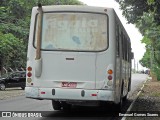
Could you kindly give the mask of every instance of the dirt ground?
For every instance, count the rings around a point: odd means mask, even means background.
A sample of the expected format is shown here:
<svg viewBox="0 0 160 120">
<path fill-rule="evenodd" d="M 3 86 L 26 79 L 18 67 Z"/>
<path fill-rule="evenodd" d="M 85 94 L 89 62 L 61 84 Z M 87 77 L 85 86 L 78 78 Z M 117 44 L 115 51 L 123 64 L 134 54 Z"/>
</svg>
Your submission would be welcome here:
<svg viewBox="0 0 160 120">
<path fill-rule="evenodd" d="M 143 90 L 141 94 L 141 96 L 145 96 L 156 97 L 160 97 L 160 81 L 154 81 L 150 80 L 152 81 L 148 81 L 145 85 Z"/>
<path fill-rule="evenodd" d="M 24 90 L 23 90 L 19 87 L 15 88 L 6 88 L 6 90 L 2 91 L 0 89 L 0 100 L 8 99 L 9 98 L 18 96 L 25 95 Z"/>
<path fill-rule="evenodd" d="M 127 120 L 160 120 L 160 81 L 154 81 L 150 80 L 146 82 L 142 91 L 132 108 L 130 113 L 132 113 L 132 112 L 139 115 L 145 115 L 147 116 L 135 117 L 136 116 L 132 117 L 127 117 Z M 154 116 L 149 116 L 149 115 L 153 115 Z"/>
</svg>

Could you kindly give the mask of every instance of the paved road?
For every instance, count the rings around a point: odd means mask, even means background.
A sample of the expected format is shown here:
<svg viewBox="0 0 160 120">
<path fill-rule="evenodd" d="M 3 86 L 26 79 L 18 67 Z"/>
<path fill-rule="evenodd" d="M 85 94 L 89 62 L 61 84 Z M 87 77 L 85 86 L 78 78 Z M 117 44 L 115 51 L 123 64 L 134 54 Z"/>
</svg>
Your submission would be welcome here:
<svg viewBox="0 0 160 120">
<path fill-rule="evenodd" d="M 104 113 L 100 110 L 98 110 L 94 108 L 89 108 L 85 107 L 83 110 L 80 108 L 76 108 L 70 112 L 68 113 L 60 111 L 54 111 L 51 104 L 51 101 L 45 100 L 36 100 L 25 98 L 25 96 L 17 96 L 19 97 L 15 97 L 4 100 L 0 100 L 0 111 L 51 111 L 51 113 L 47 113 L 44 115 L 47 115 L 49 117 L 55 117 L 56 119 L 71 119 L 70 116 L 74 116 L 73 120 L 76 117 L 77 120 L 82 119 L 94 119 L 92 118 L 99 120 L 107 119 L 107 118 Z M 131 94 L 137 89 L 139 85 L 143 85 L 141 84 L 147 79 L 147 75 L 143 74 L 133 74 L 132 77 L 132 85 L 130 94 Z M 38 118 L 41 120 L 47 119 L 45 118 Z M 92 116 L 94 117 L 91 117 Z M 103 117 L 100 117 L 101 116 Z"/>
<path fill-rule="evenodd" d="M 136 89 L 137 91 L 137 88 L 141 87 L 143 85 L 143 81 L 144 83 L 147 79 L 148 75 L 144 74 L 132 74 L 132 79 L 131 86 L 131 90 L 129 94 L 129 95 L 133 95 L 132 94 Z"/>
</svg>

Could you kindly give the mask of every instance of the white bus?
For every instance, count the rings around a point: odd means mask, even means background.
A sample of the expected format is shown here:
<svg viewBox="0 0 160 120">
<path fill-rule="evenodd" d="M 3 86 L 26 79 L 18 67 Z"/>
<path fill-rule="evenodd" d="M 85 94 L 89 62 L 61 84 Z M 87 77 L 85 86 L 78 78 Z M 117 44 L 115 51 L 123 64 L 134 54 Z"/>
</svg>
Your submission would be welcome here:
<svg viewBox="0 0 160 120">
<path fill-rule="evenodd" d="M 122 24 L 113 8 L 108 8 L 85 6 L 43 6 L 39 5 L 39 7 L 33 7 L 32 12 L 28 47 L 27 64 L 27 73 L 25 93 L 26 97 L 41 100 L 51 100 L 54 110 L 69 109 L 73 105 L 79 105 L 96 106 L 106 102 L 114 102 L 120 109 L 122 106 L 123 100 L 127 98 L 127 95 L 131 88 L 131 59 L 133 55 L 131 51 L 131 44 L 130 39 Z"/>
</svg>

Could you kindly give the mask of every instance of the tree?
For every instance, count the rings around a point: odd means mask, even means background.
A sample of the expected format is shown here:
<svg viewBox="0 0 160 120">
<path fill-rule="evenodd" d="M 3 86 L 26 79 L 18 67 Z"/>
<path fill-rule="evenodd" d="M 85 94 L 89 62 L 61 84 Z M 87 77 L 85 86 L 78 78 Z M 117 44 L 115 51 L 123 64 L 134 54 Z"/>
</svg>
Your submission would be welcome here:
<svg viewBox="0 0 160 120">
<path fill-rule="evenodd" d="M 141 19 L 141 15 L 142 17 L 144 12 L 148 13 L 150 12 L 154 12 L 154 22 L 158 24 L 160 24 L 160 1 L 158 0 L 119 0 L 120 8 L 122 9 L 123 13 L 123 14 L 126 18 L 128 21 L 128 23 L 130 23 L 134 24 Z"/>
<path fill-rule="evenodd" d="M 144 37 L 141 42 L 146 44 L 146 51 L 143 57 L 140 61 L 140 62 L 142 65 L 142 66 L 150 68 L 158 77 L 160 81 L 160 74 L 159 76 L 160 68 L 160 1 L 158 0 L 122 0 L 119 2 L 122 10 L 123 10 L 123 14 L 127 19 L 129 23 L 131 23 L 135 24 Z"/>
<path fill-rule="evenodd" d="M 24 61 L 26 58 L 26 52 L 20 50 L 24 50 L 26 46 L 25 46 L 23 41 L 18 39 L 19 38 L 17 38 L 12 34 L 11 33 L 7 34 L 0 33 L 0 59 L 1 57 L 0 62 L 3 66 L 10 67 L 15 67 L 15 64 L 17 67 L 20 66 L 25 67 L 25 63 L 24 62 L 26 61 Z M 13 62 L 18 61 L 18 62 L 17 66 L 15 63 Z"/>
<path fill-rule="evenodd" d="M 157 26 L 156 22 L 155 24 L 154 21 L 154 17 L 153 19 L 154 13 L 150 13 L 152 12 L 148 13 L 144 13 L 140 20 L 136 23 L 138 25 L 136 25 L 139 29 L 142 34 L 143 32 L 144 38 L 142 39 L 142 43 L 145 43 L 146 45 L 146 52 L 150 51 L 154 52 L 149 54 L 153 54 L 153 58 L 155 62 L 156 65 L 159 66 L 160 66 L 160 56 L 158 51 L 160 50 L 160 25 Z"/>
<path fill-rule="evenodd" d="M 151 47 L 151 42 L 149 38 L 145 37 L 143 37 L 143 40 L 142 38 L 141 42 L 146 44 L 145 47 L 146 48 L 146 52 L 144 54 L 143 58 L 139 61 L 142 66 L 144 67 L 151 68 L 151 49 L 152 45 Z"/>
</svg>

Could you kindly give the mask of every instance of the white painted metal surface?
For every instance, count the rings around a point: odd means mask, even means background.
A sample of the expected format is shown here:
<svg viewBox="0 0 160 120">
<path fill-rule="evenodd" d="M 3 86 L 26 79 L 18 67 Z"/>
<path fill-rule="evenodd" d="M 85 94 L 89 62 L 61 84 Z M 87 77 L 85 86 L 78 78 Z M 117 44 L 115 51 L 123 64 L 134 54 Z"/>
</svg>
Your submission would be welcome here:
<svg viewBox="0 0 160 120">
<path fill-rule="evenodd" d="M 27 77 L 26 87 L 25 91 L 26 93 L 26 97 L 33 98 L 41 99 L 60 100 L 77 100 L 82 101 L 86 100 L 101 101 L 112 101 L 119 104 L 120 98 L 120 93 L 122 85 L 122 79 L 124 83 L 124 97 L 128 92 L 128 88 L 129 70 L 128 63 L 122 60 L 121 54 L 117 57 L 115 28 L 115 24 L 117 24 L 121 27 L 121 31 L 125 33 L 124 34 L 128 38 L 127 34 L 113 9 L 111 8 L 106 8 L 83 6 L 43 6 L 42 38 L 41 41 L 42 42 L 41 49 L 41 60 L 38 64 L 35 60 L 36 48 L 36 33 L 37 29 L 36 25 L 37 15 L 38 17 L 37 7 L 33 7 L 32 13 L 30 31 L 29 41 L 28 48 L 28 55 L 27 67 L 31 66 L 33 71 L 26 71 L 32 73 L 32 77 Z M 111 69 L 114 72 L 111 75 L 106 72 Z M 112 80 L 109 80 L 108 76 L 112 76 Z M 85 96 L 82 95 L 82 91 L 85 91 Z M 53 88 L 55 93 L 53 95 Z M 122 49 L 122 45 L 120 48 Z"/>
</svg>

